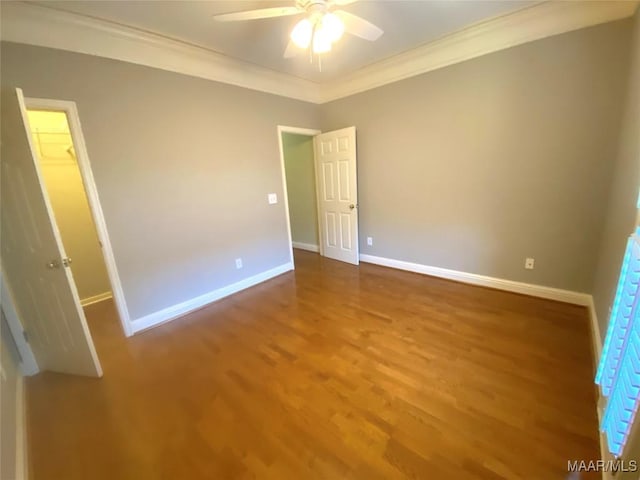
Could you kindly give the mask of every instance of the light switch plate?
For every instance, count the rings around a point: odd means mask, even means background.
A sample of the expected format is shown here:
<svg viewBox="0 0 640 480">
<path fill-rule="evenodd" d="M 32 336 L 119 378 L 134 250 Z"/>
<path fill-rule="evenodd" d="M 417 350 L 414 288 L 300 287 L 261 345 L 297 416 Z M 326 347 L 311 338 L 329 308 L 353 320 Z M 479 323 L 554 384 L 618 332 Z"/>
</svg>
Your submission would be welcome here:
<svg viewBox="0 0 640 480">
<path fill-rule="evenodd" d="M 277 204 L 278 201 L 276 193 L 271 193 L 269 194 L 268 195 L 268 200 L 269 204 Z"/>
</svg>

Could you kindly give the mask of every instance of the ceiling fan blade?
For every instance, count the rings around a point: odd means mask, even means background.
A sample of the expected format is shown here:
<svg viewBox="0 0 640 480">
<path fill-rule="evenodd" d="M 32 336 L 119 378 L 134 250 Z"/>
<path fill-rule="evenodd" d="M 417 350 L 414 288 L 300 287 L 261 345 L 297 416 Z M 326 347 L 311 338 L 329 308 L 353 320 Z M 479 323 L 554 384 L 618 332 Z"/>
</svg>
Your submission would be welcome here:
<svg viewBox="0 0 640 480">
<path fill-rule="evenodd" d="M 258 19 L 295 15 L 304 11 L 296 7 L 273 7 L 271 8 L 267 8 L 226 14 L 214 15 L 213 18 L 217 21 L 225 22 L 230 21 L 240 21 Z"/>
<path fill-rule="evenodd" d="M 299 50 L 299 48 L 290 40 L 288 43 L 284 53 L 283 57 L 287 59 L 292 58 L 296 56 Z"/>
<path fill-rule="evenodd" d="M 339 17 L 343 22 L 345 27 L 345 31 L 351 34 L 370 41 L 375 41 L 384 33 L 382 29 L 358 16 L 343 10 L 337 10 L 332 12 Z"/>
</svg>

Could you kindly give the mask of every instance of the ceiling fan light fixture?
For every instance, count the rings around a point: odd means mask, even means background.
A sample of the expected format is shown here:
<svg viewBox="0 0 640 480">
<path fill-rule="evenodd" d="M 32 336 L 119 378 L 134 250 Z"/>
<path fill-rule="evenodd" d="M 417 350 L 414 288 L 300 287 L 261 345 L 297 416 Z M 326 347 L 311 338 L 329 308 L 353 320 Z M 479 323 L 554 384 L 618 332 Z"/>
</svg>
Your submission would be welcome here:
<svg viewBox="0 0 640 480">
<path fill-rule="evenodd" d="M 333 44 L 338 42 L 343 36 L 345 32 L 368 41 L 375 41 L 384 33 L 382 29 L 361 17 L 339 8 L 359 0 L 289 0 L 293 5 L 286 7 L 270 7 L 238 12 L 214 15 L 215 20 L 223 22 L 230 22 L 304 15 L 293 27 L 289 35 L 290 39 L 284 51 L 284 58 L 289 59 L 295 57 L 298 49 L 307 51 L 310 62 L 317 61 L 321 70 L 321 54 L 331 51 Z"/>
<path fill-rule="evenodd" d="M 328 13 L 323 16 L 321 23 L 321 30 L 328 36 L 330 41 L 333 43 L 339 40 L 342 36 L 344 32 L 344 25 L 341 19 L 336 15 L 332 13 Z"/>
<path fill-rule="evenodd" d="M 328 33 L 324 28 L 321 27 L 316 29 L 313 35 L 313 53 L 318 54 L 329 52 L 331 50 L 332 42 L 330 37 Z"/>
<path fill-rule="evenodd" d="M 295 26 L 291 33 L 290 37 L 294 44 L 300 48 L 304 49 L 308 48 L 311 42 L 313 34 L 313 24 L 306 18 L 299 21 Z"/>
</svg>

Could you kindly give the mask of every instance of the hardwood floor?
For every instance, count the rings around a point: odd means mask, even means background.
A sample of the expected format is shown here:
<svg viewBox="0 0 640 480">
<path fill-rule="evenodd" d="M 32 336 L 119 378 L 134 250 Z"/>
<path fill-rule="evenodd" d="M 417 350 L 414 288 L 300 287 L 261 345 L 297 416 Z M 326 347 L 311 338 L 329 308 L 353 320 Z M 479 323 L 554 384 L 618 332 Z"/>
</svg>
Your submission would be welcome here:
<svg viewBox="0 0 640 480">
<path fill-rule="evenodd" d="M 125 340 L 109 300 L 86 309 L 105 375 L 101 380 L 46 373 L 27 379 L 31 479 L 332 479 L 565 479 L 568 460 L 597 459 L 599 455 L 587 312 L 584 308 L 462 284 L 366 264 L 356 267 L 296 250 L 296 270 L 218 302 L 181 319 Z"/>
</svg>

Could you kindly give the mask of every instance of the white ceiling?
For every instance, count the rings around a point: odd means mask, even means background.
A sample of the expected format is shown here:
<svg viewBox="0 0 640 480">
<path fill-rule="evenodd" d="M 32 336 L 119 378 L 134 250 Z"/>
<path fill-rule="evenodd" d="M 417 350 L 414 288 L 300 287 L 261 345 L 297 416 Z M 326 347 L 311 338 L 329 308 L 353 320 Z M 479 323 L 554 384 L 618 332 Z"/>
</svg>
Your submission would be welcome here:
<svg viewBox="0 0 640 480">
<path fill-rule="evenodd" d="M 44 6 L 110 21 L 154 33 L 202 47 L 238 59 L 315 82 L 325 83 L 349 74 L 361 68 L 422 45 L 472 24 L 530 6 L 540 2 L 527 0 L 464 0 L 360 1 L 342 8 L 360 16 L 382 28 L 385 33 L 378 41 L 372 43 L 346 34 L 334 47 L 333 51 L 323 57 L 321 73 L 316 63 L 310 65 L 308 56 L 302 53 L 293 59 L 284 59 L 282 55 L 288 42 L 288 34 L 301 16 L 224 23 L 215 21 L 210 17 L 217 14 L 277 6 L 293 5 L 294 1 L 253 0 L 199 1 L 52 1 L 33 2 Z"/>
</svg>

